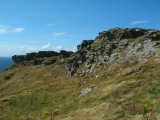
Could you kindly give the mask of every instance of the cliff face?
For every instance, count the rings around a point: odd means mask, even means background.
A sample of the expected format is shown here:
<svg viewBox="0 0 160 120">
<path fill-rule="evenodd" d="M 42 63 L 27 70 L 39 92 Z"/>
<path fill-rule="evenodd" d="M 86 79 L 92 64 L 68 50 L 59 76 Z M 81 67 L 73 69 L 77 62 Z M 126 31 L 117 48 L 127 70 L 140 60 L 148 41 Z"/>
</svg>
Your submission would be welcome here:
<svg viewBox="0 0 160 120">
<path fill-rule="evenodd" d="M 51 64 L 55 62 L 58 62 L 62 64 L 65 64 L 66 74 L 68 76 L 84 76 L 88 73 L 104 68 L 107 64 L 111 65 L 118 64 L 124 62 L 128 62 L 128 64 L 135 62 L 138 63 L 144 62 L 151 58 L 155 57 L 155 60 L 160 58 L 160 31 L 151 29 L 129 28 L 124 29 L 118 28 L 114 28 L 107 31 L 100 32 L 98 36 L 93 40 L 84 40 L 81 44 L 77 46 L 77 50 L 79 50 L 75 53 L 71 52 L 68 52 L 63 50 L 59 53 L 52 51 L 41 51 L 37 53 L 29 53 L 25 55 L 19 56 L 16 55 L 12 57 L 15 63 L 26 65 L 41 65 L 39 64 L 47 65 Z M 132 58 L 136 58 L 136 60 L 132 60 Z"/>
<path fill-rule="evenodd" d="M 86 40 L 82 42 L 82 44 L 77 46 L 78 51 L 68 58 L 66 64 L 67 76 L 75 75 L 76 76 L 83 76 L 86 74 L 100 69 L 106 67 L 107 64 L 111 65 L 118 64 L 122 62 L 126 62 L 130 63 L 137 62 L 142 62 L 146 61 L 152 57 L 155 57 L 155 59 L 160 58 L 160 31 L 151 29 L 142 29 L 138 28 L 128 29 L 130 28 L 123 29 L 119 28 L 115 28 L 107 31 L 101 32 L 99 33 L 99 37 L 98 35 L 93 42 L 92 40 L 86 41 Z M 136 57 L 136 61 L 133 61 L 130 59 L 134 57 Z"/>
</svg>

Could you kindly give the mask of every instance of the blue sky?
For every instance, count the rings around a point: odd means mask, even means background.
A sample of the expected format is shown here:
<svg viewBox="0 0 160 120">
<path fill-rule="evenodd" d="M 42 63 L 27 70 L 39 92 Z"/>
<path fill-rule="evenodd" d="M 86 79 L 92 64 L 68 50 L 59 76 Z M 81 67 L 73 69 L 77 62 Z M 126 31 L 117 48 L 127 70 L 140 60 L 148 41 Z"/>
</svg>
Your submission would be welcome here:
<svg viewBox="0 0 160 120">
<path fill-rule="evenodd" d="M 139 27 L 140 28 L 147 28 L 160 29 L 160 0 L 0 0 L 0 56 L 10 56 L 15 55 L 25 54 L 29 52 L 36 52 L 42 50 L 49 50 L 60 51 L 61 49 L 75 51 L 78 44 L 82 43 L 82 40 L 93 39 L 97 36 L 99 32 L 107 30 L 114 27 L 129 28 Z"/>
</svg>

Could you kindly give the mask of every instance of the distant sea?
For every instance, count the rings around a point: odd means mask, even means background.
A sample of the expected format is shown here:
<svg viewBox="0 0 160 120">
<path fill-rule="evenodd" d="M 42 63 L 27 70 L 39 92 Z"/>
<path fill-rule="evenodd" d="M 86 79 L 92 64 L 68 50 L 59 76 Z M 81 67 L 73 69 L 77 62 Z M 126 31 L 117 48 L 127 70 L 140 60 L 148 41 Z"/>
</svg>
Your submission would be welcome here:
<svg viewBox="0 0 160 120">
<path fill-rule="evenodd" d="M 1 72 L 7 69 L 8 68 L 12 65 L 13 65 L 14 62 L 13 61 L 11 57 L 0 57 L 0 72 Z"/>
</svg>

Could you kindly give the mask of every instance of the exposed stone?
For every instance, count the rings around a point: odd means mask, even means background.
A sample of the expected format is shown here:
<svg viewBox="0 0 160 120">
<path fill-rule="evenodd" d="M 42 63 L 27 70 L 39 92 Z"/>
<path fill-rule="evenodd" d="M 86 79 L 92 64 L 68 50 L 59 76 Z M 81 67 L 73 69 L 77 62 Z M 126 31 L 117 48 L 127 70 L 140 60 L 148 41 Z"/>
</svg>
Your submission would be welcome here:
<svg viewBox="0 0 160 120">
<path fill-rule="evenodd" d="M 43 60 L 41 59 L 45 59 L 45 57 L 59 56 L 58 55 L 60 54 L 54 51 L 40 51 L 37 53 L 33 52 L 35 53 L 28 53 L 25 55 L 16 55 L 12 56 L 13 61 L 16 63 L 23 63 L 25 61 L 31 61 L 35 60 L 35 64 L 40 64 L 43 62 L 40 63 L 40 59 Z"/>
<path fill-rule="evenodd" d="M 136 67 L 130 70 L 125 73 L 121 74 L 124 76 L 131 74 L 135 72 L 137 72 L 141 70 L 143 68 L 139 67 Z"/>
<path fill-rule="evenodd" d="M 93 87 L 89 87 L 85 88 L 82 90 L 80 95 L 79 96 L 79 97 L 83 96 L 87 94 L 92 90 L 95 90 L 101 88 L 98 86 L 91 86 Z"/>
<path fill-rule="evenodd" d="M 44 65 L 44 66 L 52 64 L 55 62 L 56 62 L 57 58 L 55 57 L 51 57 L 46 59 L 41 63 Z"/>
<path fill-rule="evenodd" d="M 91 47 L 89 46 L 95 41 L 91 40 L 83 40 L 83 42 L 79 45 L 77 47 L 78 50 L 80 50 L 84 48 L 87 48 L 89 51 Z"/>
<path fill-rule="evenodd" d="M 143 53 L 144 53 L 148 56 L 150 57 L 154 55 L 154 54 L 151 53 L 157 49 L 153 46 L 157 46 L 155 45 L 158 44 L 150 41 L 147 42 L 145 42 L 144 45 Z"/>
<path fill-rule="evenodd" d="M 12 55 L 12 60 L 16 63 L 22 63 L 24 61 L 24 57 L 26 56 L 22 55 L 14 55 L 13 57 Z"/>
<path fill-rule="evenodd" d="M 60 52 L 60 56 L 63 57 L 68 58 L 66 57 L 70 57 L 73 53 L 74 52 L 70 51 L 61 50 Z"/>
<path fill-rule="evenodd" d="M 79 96 L 79 97 L 84 95 L 88 93 L 92 90 L 90 87 L 88 87 L 82 90 L 80 95 Z"/>
<path fill-rule="evenodd" d="M 29 53 L 25 55 L 16 55 L 12 57 L 15 63 L 25 65 L 48 65 L 53 63 L 56 62 L 60 64 L 65 64 L 66 74 L 68 76 L 84 76 L 87 74 L 100 69 L 103 69 L 106 64 L 115 65 L 123 62 L 130 61 L 127 63 L 131 64 L 144 62 L 153 57 L 156 59 L 160 58 L 160 31 L 158 30 L 149 29 L 131 28 L 124 28 L 126 29 L 118 28 L 114 28 L 107 31 L 100 32 L 98 36 L 93 40 L 84 40 L 81 44 L 77 46 L 77 52 L 74 53 L 70 51 L 61 50 L 60 53 L 59 53 L 52 51 L 41 51 L 37 53 Z M 136 70 L 140 70 L 140 69 L 136 68 L 126 73 L 124 73 L 125 75 L 130 74 L 134 72 L 136 72 Z M 132 60 L 129 59 L 134 59 Z"/>
</svg>

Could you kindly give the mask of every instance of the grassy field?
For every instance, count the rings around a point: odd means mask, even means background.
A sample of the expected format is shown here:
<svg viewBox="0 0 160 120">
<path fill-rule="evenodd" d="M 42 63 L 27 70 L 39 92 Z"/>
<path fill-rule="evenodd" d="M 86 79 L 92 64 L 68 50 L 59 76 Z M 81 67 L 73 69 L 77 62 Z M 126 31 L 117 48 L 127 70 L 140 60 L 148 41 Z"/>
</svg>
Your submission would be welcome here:
<svg viewBox="0 0 160 120">
<path fill-rule="evenodd" d="M 64 65 L 60 65 L 56 63 L 48 66 L 20 66 L 6 71 L 0 74 L 0 120 L 159 120 L 160 118 L 160 60 L 154 61 L 156 60 L 152 59 L 140 64 L 136 63 L 131 64 L 125 63 L 120 64 L 109 67 L 109 65 L 102 69 L 103 70 L 93 72 L 84 77 L 72 77 L 66 78 L 65 73 Z M 127 75 L 123 76 L 122 74 L 138 66 L 142 68 L 140 71 Z M 97 89 L 93 89 L 87 94 L 83 96 L 79 97 L 83 88 L 92 88 L 97 87 Z M 14 74 L 9 80 L 5 80 L 4 77 L 10 74 Z"/>
</svg>

